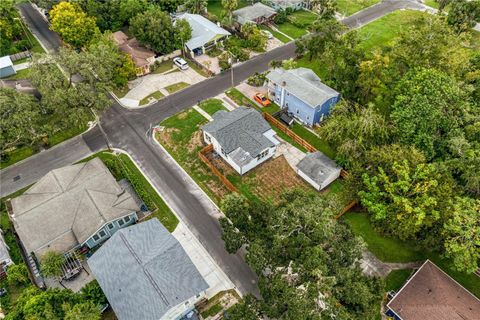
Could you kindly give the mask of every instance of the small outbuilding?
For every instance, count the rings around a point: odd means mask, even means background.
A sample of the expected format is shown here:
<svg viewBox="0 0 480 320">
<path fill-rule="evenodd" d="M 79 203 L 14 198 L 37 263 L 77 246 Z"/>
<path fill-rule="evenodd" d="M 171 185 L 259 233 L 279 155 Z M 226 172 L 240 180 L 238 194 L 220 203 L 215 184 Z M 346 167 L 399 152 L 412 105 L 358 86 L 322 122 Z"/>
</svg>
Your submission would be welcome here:
<svg viewBox="0 0 480 320">
<path fill-rule="evenodd" d="M 274 9 L 262 3 L 258 2 L 252 5 L 244 7 L 240 9 L 233 11 L 233 15 L 236 21 L 241 25 L 243 25 L 247 23 L 264 24 L 272 23 L 277 13 Z"/>
<path fill-rule="evenodd" d="M 321 152 L 317 151 L 318 152 L 308 153 L 297 165 L 297 173 L 317 190 L 319 191 L 325 188 L 339 177 L 341 173 L 341 168 L 336 163 Z"/>
<path fill-rule="evenodd" d="M 4 78 L 14 74 L 16 74 L 16 72 L 13 66 L 13 63 L 10 57 L 11 56 L 5 56 L 0 58 L 0 78 Z"/>
</svg>

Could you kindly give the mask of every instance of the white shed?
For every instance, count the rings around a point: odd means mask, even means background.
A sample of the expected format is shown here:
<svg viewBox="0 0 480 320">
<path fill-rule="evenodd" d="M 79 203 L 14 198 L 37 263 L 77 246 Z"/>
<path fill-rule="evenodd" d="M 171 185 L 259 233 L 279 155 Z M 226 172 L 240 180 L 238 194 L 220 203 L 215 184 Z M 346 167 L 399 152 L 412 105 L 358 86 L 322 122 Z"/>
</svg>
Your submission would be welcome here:
<svg viewBox="0 0 480 320">
<path fill-rule="evenodd" d="M 341 168 L 336 163 L 321 152 L 318 151 L 313 153 L 308 153 L 297 165 L 297 173 L 317 190 L 319 191 L 325 188 L 339 177 L 341 172 Z"/>
</svg>

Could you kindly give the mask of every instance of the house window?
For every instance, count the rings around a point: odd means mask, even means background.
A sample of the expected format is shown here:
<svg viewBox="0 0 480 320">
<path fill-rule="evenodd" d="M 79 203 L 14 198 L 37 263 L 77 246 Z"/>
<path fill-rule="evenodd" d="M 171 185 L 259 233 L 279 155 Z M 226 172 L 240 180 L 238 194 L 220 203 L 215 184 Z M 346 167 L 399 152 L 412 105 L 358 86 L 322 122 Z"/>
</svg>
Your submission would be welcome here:
<svg viewBox="0 0 480 320">
<path fill-rule="evenodd" d="M 99 236 L 102 238 L 106 236 L 106 232 L 103 230 L 102 229 L 99 233 Z"/>
<path fill-rule="evenodd" d="M 124 222 L 123 218 L 122 220 L 118 220 L 118 222 L 119 226 L 123 226 L 125 222 Z"/>
<path fill-rule="evenodd" d="M 93 238 L 94 241 L 98 241 L 100 239 L 98 235 L 96 233 L 93 237 Z"/>
<path fill-rule="evenodd" d="M 130 220 L 130 216 L 128 216 L 124 218 L 125 223 L 128 223 Z"/>
<path fill-rule="evenodd" d="M 113 229 L 114 227 L 113 223 L 109 223 L 108 226 L 109 229 Z"/>
</svg>

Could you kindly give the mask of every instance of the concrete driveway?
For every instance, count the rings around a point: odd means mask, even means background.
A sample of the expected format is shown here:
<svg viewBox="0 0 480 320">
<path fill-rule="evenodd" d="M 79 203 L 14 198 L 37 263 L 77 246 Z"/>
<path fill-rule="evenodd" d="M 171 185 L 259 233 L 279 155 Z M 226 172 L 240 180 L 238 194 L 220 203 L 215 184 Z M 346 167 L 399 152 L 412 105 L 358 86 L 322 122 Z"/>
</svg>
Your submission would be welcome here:
<svg viewBox="0 0 480 320">
<path fill-rule="evenodd" d="M 130 90 L 124 97 L 120 99 L 121 103 L 129 107 L 138 107 L 140 101 L 153 93 L 159 91 L 166 96 L 170 94 L 165 88 L 173 84 L 184 82 L 191 85 L 207 79 L 191 68 L 186 70 L 172 69 L 172 70 L 162 74 L 149 74 L 129 82 L 129 86 Z"/>
</svg>

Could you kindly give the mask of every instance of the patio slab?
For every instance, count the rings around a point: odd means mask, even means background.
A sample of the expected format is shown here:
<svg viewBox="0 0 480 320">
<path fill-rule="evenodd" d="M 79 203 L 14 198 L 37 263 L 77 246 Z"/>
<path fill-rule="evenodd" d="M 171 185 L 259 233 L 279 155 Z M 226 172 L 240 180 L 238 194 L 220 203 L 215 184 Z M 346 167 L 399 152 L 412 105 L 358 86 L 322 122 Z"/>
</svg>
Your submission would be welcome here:
<svg viewBox="0 0 480 320">
<path fill-rule="evenodd" d="M 304 158 L 306 154 L 297 148 L 280 138 L 280 137 L 276 136 L 276 138 L 280 141 L 281 141 L 280 145 L 277 146 L 276 152 L 274 156 L 274 158 L 278 157 L 282 155 L 284 156 L 288 163 L 296 173 L 297 171 L 297 164 Z"/>
<path fill-rule="evenodd" d="M 47 288 L 58 288 L 62 289 L 65 287 L 75 292 L 79 292 L 85 285 L 94 280 L 94 277 L 86 261 L 83 261 L 82 264 L 85 270 L 81 270 L 80 274 L 73 279 L 68 281 L 63 280 L 61 285 L 59 280 L 54 278 L 45 278 L 44 280 Z M 65 286 L 63 288 L 62 284 Z"/>
<path fill-rule="evenodd" d="M 218 57 L 211 57 L 206 54 L 202 54 L 204 55 L 197 56 L 196 55 L 194 59 L 201 64 L 209 69 L 212 73 L 217 74 L 221 73 L 221 67 L 220 69 Z"/>
</svg>

